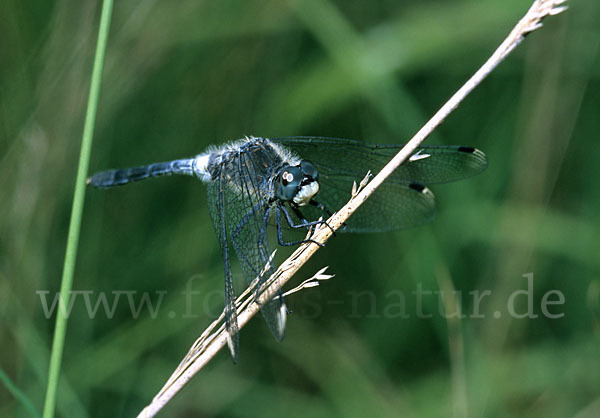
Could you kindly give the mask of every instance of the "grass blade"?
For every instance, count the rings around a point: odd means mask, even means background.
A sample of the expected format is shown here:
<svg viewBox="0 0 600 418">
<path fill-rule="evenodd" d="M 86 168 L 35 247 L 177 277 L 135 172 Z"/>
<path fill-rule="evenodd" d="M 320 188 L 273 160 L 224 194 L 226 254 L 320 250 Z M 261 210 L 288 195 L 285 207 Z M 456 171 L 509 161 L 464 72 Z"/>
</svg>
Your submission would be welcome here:
<svg viewBox="0 0 600 418">
<path fill-rule="evenodd" d="M 91 81 L 78 167 L 65 255 L 61 285 L 59 303 L 52 346 L 47 387 L 43 413 L 43 418 L 50 418 L 54 416 L 57 390 L 67 325 L 67 319 L 64 307 L 68 306 L 71 292 L 84 202 L 86 182 L 96 115 L 107 40 L 109 30 L 113 4 L 113 0 L 104 0 L 103 3 Z"/>
</svg>

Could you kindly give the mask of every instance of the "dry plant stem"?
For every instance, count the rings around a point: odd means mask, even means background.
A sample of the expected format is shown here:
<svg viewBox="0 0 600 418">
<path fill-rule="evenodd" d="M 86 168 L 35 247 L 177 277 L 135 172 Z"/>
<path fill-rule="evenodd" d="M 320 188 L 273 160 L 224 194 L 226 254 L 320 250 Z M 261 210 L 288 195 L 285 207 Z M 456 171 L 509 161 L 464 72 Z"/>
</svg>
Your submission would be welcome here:
<svg viewBox="0 0 600 418">
<path fill-rule="evenodd" d="M 541 27 L 541 21 L 544 17 L 561 13 L 567 8 L 560 5 L 567 0 L 535 0 L 528 11 L 494 53 L 485 63 L 435 114 L 379 173 L 355 195 L 351 198 L 349 202 L 327 221 L 329 226 L 319 226 L 312 237 L 315 242 L 324 243 L 329 239 L 335 230 L 339 229 L 350 216 L 382 183 L 395 169 L 412 155 L 418 147 L 433 131 L 488 74 L 520 43 L 527 34 Z M 209 362 L 223 346 L 227 345 L 228 333 L 222 324 L 217 331 L 209 336 L 205 333 L 192 347 L 190 351 L 165 385 L 152 401 L 138 416 L 143 417 L 154 417 L 191 378 Z M 240 297 L 236 303 L 243 304 L 243 309 L 238 308 L 238 320 L 240 329 L 259 311 L 262 304 L 276 296 L 282 287 L 312 255 L 320 247 L 313 243 L 307 243 L 302 245 L 287 259 L 261 288 L 259 300 L 249 299 Z M 213 329 L 218 325 L 218 320 L 208 328 Z"/>
</svg>

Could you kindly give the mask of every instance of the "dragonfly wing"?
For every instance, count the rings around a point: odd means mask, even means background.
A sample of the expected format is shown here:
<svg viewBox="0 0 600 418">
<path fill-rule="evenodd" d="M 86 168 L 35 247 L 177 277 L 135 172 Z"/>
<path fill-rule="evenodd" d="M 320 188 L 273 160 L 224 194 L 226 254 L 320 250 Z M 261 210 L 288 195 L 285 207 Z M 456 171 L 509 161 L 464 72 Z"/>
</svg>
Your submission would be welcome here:
<svg viewBox="0 0 600 418">
<path fill-rule="evenodd" d="M 234 210 L 228 211 L 231 239 L 241 264 L 243 273 L 249 286 L 257 277 L 262 282 L 266 281 L 275 271 L 276 265 L 269 262 L 271 251 L 268 240 L 268 233 L 267 228 L 271 214 L 268 199 L 264 192 L 264 185 L 259 183 L 270 176 L 264 172 L 265 168 L 277 165 L 277 161 L 265 161 L 266 156 L 272 158 L 271 154 L 259 151 L 242 153 L 237 157 L 236 168 L 239 178 L 234 181 L 240 189 L 229 194 Z M 261 312 L 269 328 L 275 337 L 280 341 L 284 336 L 285 320 L 283 316 L 283 297 L 277 297 L 264 304 L 261 308 Z"/>
<path fill-rule="evenodd" d="M 391 182 L 384 182 L 357 210 L 347 222 L 347 226 L 342 232 L 381 232 L 406 228 L 424 224 L 432 220 L 435 216 L 435 198 L 430 189 L 418 183 L 412 183 L 408 184 Z M 353 178 L 329 177 L 320 179 L 321 189 L 324 193 L 316 195 L 316 200 L 330 210 L 337 210 L 347 203 L 350 198 Z M 313 206 L 299 208 L 307 219 L 315 219 L 328 216 Z"/>
<path fill-rule="evenodd" d="M 330 174 L 351 175 L 360 180 L 369 169 L 375 175 L 404 145 L 385 145 L 369 144 L 347 139 L 312 137 L 288 137 L 272 139 L 273 141 L 287 146 L 299 154 L 299 156 L 312 162 L 321 174 Z M 419 148 L 412 158 L 397 168 L 387 181 L 410 183 L 415 182 L 425 184 L 445 183 L 464 179 L 481 173 L 487 166 L 487 160 L 485 154 L 481 151 L 472 147 L 456 146 L 425 146 Z"/>
<path fill-rule="evenodd" d="M 219 175 L 217 179 L 208 186 L 208 201 L 210 214 L 217 236 L 221 250 L 224 267 L 225 307 L 225 312 L 226 328 L 229 334 L 229 346 L 234 363 L 237 362 L 239 350 L 239 338 L 238 331 L 237 312 L 235 304 L 235 295 L 231 271 L 230 256 L 226 219 L 225 215 L 227 208 L 227 201 L 225 193 L 223 192 L 226 187 L 225 181 L 223 175 Z"/>
<path fill-rule="evenodd" d="M 453 146 L 426 146 L 418 148 L 417 152 L 411 156 L 411 158 L 396 169 L 389 179 L 392 181 L 411 181 L 430 184 L 446 183 L 465 179 L 479 174 L 487 168 L 487 159 L 484 153 L 476 148 L 451 145 Z M 383 166 L 392 159 L 403 145 L 378 145 L 374 153 L 374 158 L 378 159 Z"/>
<path fill-rule="evenodd" d="M 435 216 L 435 201 L 433 193 L 423 184 L 443 183 L 467 178 L 483 171 L 488 164 L 484 153 L 474 148 L 457 146 L 428 146 L 419 148 L 413 157 L 395 170 L 392 174 L 357 211 L 350 219 L 346 231 L 351 232 L 375 232 L 399 229 L 419 225 L 430 221 Z M 360 182 L 369 170 L 375 174 L 395 155 L 402 145 L 374 145 L 346 139 L 313 137 L 287 137 L 272 140 L 290 148 L 302 158 L 311 161 L 319 172 L 320 191 L 314 198 L 331 211 L 337 211 L 350 199 L 353 182 Z M 301 210 L 308 219 L 325 215 L 316 208 L 302 208 Z"/>
<path fill-rule="evenodd" d="M 228 248 L 229 243 L 233 246 L 248 286 L 257 278 L 261 281 L 266 281 L 275 270 L 275 264 L 265 269 L 271 255 L 266 228 L 269 217 L 268 199 L 263 190 L 263 182 L 269 178 L 268 170 L 279 162 L 271 160 L 274 155 L 260 146 L 232 155 L 220 163 L 218 179 L 209 185 L 209 200 L 213 222 L 223 248 Z M 282 317 L 282 298 L 276 298 L 262 305 L 261 311 L 270 329 L 276 338 L 282 340 L 284 333 L 284 321 Z M 233 303 L 234 295 L 229 261 L 225 261 L 226 252 L 222 252 L 226 266 L 225 276 L 226 314 L 231 320 L 229 325 L 230 333 L 237 332 L 237 322 L 232 321 L 235 315 Z"/>
</svg>

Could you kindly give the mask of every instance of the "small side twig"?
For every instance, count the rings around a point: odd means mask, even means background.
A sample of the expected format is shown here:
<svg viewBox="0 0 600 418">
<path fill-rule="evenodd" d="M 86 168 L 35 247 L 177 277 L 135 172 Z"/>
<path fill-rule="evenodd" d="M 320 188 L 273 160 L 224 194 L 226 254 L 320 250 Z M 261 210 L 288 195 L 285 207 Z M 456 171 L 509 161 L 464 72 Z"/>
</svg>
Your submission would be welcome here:
<svg viewBox="0 0 600 418">
<path fill-rule="evenodd" d="M 541 22 L 544 17 L 558 14 L 566 10 L 566 6 L 562 6 L 567 0 L 535 0 L 529 10 L 487 61 L 480 68 L 438 111 L 368 184 L 361 183 L 361 190 L 354 189 L 350 201 L 327 221 L 328 226 L 322 225 L 316 229 L 311 239 L 319 243 L 324 243 L 332 236 L 334 231 L 340 228 L 350 216 L 383 182 L 397 167 L 412 156 L 420 145 L 464 99 L 467 95 L 489 75 L 516 47 L 526 35 L 542 26 Z M 218 351 L 227 344 L 228 335 L 221 317 L 211 325 L 195 343 L 171 377 L 149 405 L 140 412 L 139 417 L 153 417 L 182 389 L 184 385 L 214 357 Z M 320 247 L 312 242 L 301 245 L 258 290 L 259 298 L 254 298 L 257 281 L 237 299 L 238 319 L 240 330 L 259 311 L 262 304 L 277 296 L 281 288 Z M 218 327 L 217 331 L 211 332 Z M 320 271 L 317 275 L 324 273 Z"/>
</svg>

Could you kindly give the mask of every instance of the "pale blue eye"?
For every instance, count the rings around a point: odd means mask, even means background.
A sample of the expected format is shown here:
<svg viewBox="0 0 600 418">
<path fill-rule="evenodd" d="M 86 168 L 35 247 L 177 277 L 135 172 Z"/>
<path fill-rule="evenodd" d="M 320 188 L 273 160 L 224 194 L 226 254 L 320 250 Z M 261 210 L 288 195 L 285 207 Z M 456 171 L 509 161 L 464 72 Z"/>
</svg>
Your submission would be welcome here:
<svg viewBox="0 0 600 418">
<path fill-rule="evenodd" d="M 287 201 L 291 201 L 298 191 L 303 177 L 301 168 L 288 166 L 283 168 L 277 179 L 276 186 L 276 194 L 278 198 Z"/>
</svg>

